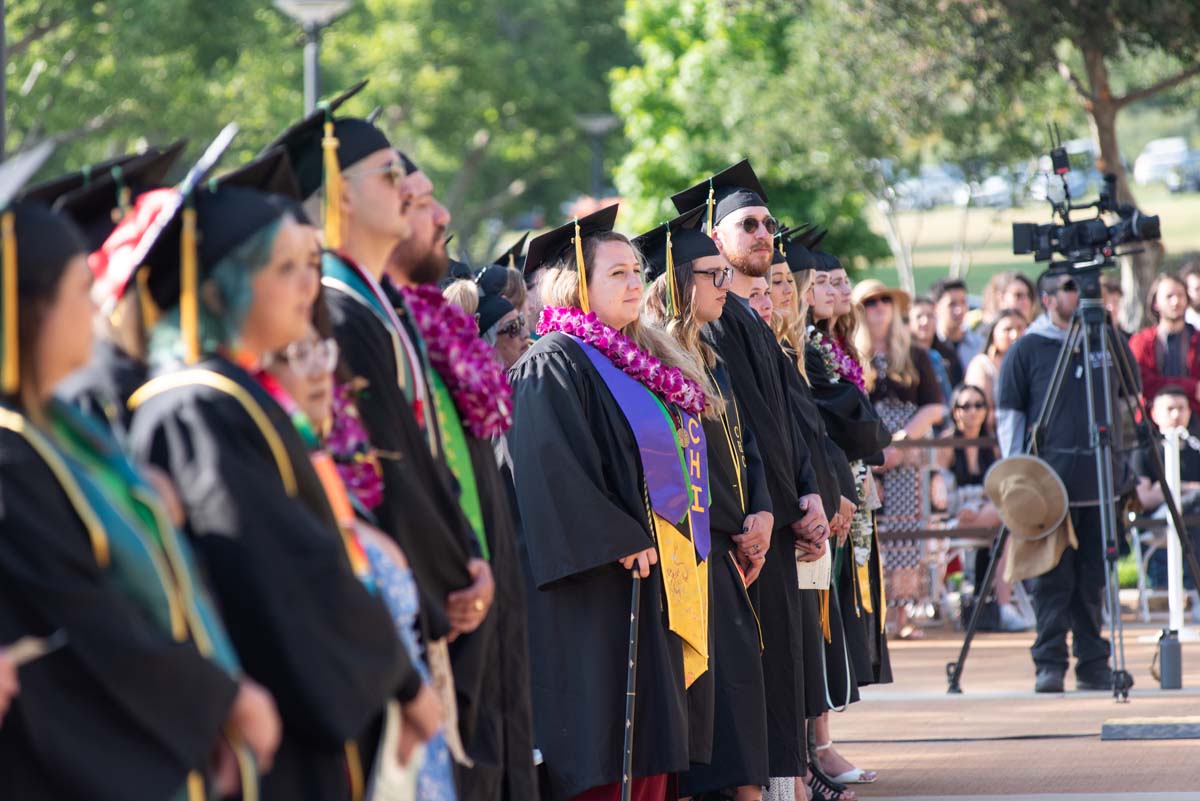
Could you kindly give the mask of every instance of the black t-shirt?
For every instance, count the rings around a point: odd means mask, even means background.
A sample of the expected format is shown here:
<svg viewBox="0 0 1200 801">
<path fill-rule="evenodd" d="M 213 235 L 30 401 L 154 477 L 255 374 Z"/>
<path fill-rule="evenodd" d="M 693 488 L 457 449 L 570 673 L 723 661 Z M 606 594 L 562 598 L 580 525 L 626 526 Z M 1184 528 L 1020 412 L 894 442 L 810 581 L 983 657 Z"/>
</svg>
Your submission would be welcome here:
<svg viewBox="0 0 1200 801">
<path fill-rule="evenodd" d="M 966 365 L 962 363 L 955 344 L 935 335 L 931 348 L 936 351 L 943 357 L 951 387 L 958 387 L 964 381 Z"/>
<path fill-rule="evenodd" d="M 1180 442 L 1180 474 L 1182 482 L 1200 482 L 1200 451 L 1190 446 L 1186 439 Z M 1137 476 L 1153 479 L 1150 455 L 1145 449 L 1139 449 L 1132 457 L 1134 470 Z M 1155 441 L 1153 447 L 1157 448 L 1160 460 L 1164 459 L 1164 439 L 1156 432 Z M 1200 439 L 1200 427 L 1194 423 L 1189 425 L 1188 432 L 1193 439 Z"/>
<path fill-rule="evenodd" d="M 901 383 L 886 375 L 885 362 L 877 358 L 875 362 L 878 377 L 874 388 L 870 394 L 870 399 L 873 403 L 886 398 L 914 403 L 918 406 L 945 403 L 933 364 L 928 352 L 925 348 L 915 344 L 910 347 L 910 358 L 917 374 L 917 380 L 907 385 Z"/>
<path fill-rule="evenodd" d="M 1090 431 L 1087 411 L 1089 400 L 1084 372 L 1082 348 L 1077 348 L 1070 356 L 1058 399 L 1043 432 L 1037 455 L 1047 462 L 1063 480 L 1072 504 L 1098 501 L 1094 452 L 1090 447 Z M 1005 355 L 996 384 L 996 404 L 998 409 L 1012 409 L 1024 414 L 1026 428 L 1035 424 L 1050 386 L 1063 340 L 1032 331 L 1016 341 Z M 1114 490 L 1119 496 L 1136 484 L 1130 465 L 1129 453 L 1119 449 L 1124 440 L 1118 372 L 1109 354 L 1109 378 L 1114 407 L 1112 425 Z M 1096 411 L 1101 410 L 1101 356 L 1093 351 L 1093 377 L 1096 387 Z M 1132 355 L 1127 353 L 1128 362 L 1133 363 Z"/>
</svg>

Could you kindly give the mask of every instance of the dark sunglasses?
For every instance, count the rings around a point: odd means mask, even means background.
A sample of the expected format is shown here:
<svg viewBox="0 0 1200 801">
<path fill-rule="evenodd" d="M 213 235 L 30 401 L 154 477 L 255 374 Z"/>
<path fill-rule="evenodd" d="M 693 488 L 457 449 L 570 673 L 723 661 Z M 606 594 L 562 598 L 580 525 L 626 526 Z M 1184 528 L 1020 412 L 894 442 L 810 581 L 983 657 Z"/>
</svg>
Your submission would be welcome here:
<svg viewBox="0 0 1200 801">
<path fill-rule="evenodd" d="M 988 407 L 985 402 L 967 402 L 965 403 L 960 403 L 955 405 L 955 409 L 962 410 L 973 410 L 977 411 L 984 410 Z"/>
<path fill-rule="evenodd" d="M 863 301 L 862 305 L 866 308 L 872 308 L 881 303 L 890 306 L 894 303 L 890 296 L 884 295 L 870 298 Z"/>
<path fill-rule="evenodd" d="M 694 270 L 693 275 L 705 275 L 710 276 L 713 282 L 714 288 L 720 288 L 729 280 L 732 274 L 732 269 L 728 267 L 718 270 Z"/>
<path fill-rule="evenodd" d="M 769 216 L 760 220 L 754 217 L 747 217 L 741 220 L 740 225 L 746 233 L 751 234 L 756 232 L 760 224 L 766 229 L 767 233 L 773 236 L 779 231 L 779 224 L 778 220 Z"/>
<path fill-rule="evenodd" d="M 1067 279 L 1058 287 L 1057 292 L 1079 292 L 1079 287 L 1074 279 Z"/>
<path fill-rule="evenodd" d="M 524 335 L 526 323 L 526 317 L 521 313 L 519 316 L 501 328 L 497 329 L 497 335 L 507 336 L 513 338 L 520 338 Z"/>
</svg>

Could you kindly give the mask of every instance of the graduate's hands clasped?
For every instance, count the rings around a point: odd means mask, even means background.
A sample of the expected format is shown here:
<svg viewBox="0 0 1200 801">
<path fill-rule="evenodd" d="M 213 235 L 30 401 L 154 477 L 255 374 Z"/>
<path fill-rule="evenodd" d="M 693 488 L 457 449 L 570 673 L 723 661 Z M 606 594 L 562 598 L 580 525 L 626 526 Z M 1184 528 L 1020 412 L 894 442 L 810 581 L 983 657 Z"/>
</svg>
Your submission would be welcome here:
<svg viewBox="0 0 1200 801">
<path fill-rule="evenodd" d="M 447 598 L 447 615 L 455 634 L 469 633 L 478 628 L 486 616 L 494 599 L 495 585 L 490 567 L 484 559 L 472 558 L 468 563 L 467 567 L 472 579 L 472 584 L 464 589 L 450 593 Z"/>
<path fill-rule="evenodd" d="M 658 554 L 656 548 L 652 547 L 630 555 L 618 560 L 624 569 L 631 572 L 636 569 L 638 577 L 645 578 L 649 576 L 651 566 L 658 564 Z"/>
<path fill-rule="evenodd" d="M 228 718 L 253 753 L 260 770 L 264 773 L 269 772 L 282 735 L 282 726 L 280 717 L 273 698 L 267 690 L 249 678 L 243 678 L 240 685 Z"/>
<path fill-rule="evenodd" d="M 820 496 L 816 494 L 801 496 L 799 503 L 804 515 L 790 526 L 795 537 L 795 547 L 799 561 L 815 561 L 824 554 L 826 541 L 830 534 L 830 526 L 824 512 Z"/>
</svg>

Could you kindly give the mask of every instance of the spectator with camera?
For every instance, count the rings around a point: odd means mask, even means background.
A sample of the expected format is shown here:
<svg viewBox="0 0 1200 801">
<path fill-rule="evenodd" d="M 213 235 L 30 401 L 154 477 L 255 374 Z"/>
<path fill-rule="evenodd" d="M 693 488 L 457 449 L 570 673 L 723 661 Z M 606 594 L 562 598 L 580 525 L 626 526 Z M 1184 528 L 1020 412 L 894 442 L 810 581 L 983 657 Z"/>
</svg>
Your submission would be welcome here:
<svg viewBox="0 0 1200 801">
<path fill-rule="evenodd" d="M 1181 388 L 1188 396 L 1193 416 L 1200 412 L 1200 332 L 1185 321 L 1188 304 L 1187 284 L 1179 276 L 1165 272 L 1155 278 L 1149 289 L 1147 303 L 1147 317 L 1152 324 L 1134 334 L 1129 341 L 1129 347 L 1141 372 L 1144 396 L 1148 404 L 1166 384 L 1173 384 Z"/>
<path fill-rule="evenodd" d="M 1081 347 L 1066 356 L 1059 394 L 1034 450 L 1064 482 L 1070 505 L 1069 521 L 1078 539 L 1078 549 L 1067 548 L 1055 566 L 1035 579 L 1033 592 L 1037 637 L 1031 651 L 1037 672 L 1034 688 L 1038 692 L 1061 692 L 1068 663 L 1067 632 L 1072 632 L 1077 689 L 1111 690 L 1113 677 L 1109 665 L 1110 645 L 1100 632 L 1105 569 L 1099 490 L 1089 417 L 1084 411 L 1090 403 L 1099 411 L 1103 402 L 1102 342 L 1092 342 L 1093 357 L 1086 366 Z M 998 435 L 1003 456 L 1026 453 L 1026 440 L 1038 418 L 1056 373 L 1059 358 L 1080 299 L 1079 286 L 1074 275 L 1046 272 L 1038 280 L 1044 312 L 1006 354 L 997 383 Z M 1135 483 L 1127 461 L 1120 452 L 1113 451 L 1111 468 L 1117 498 Z M 1120 380 L 1111 354 L 1104 352 L 1108 359 L 1107 376 L 1112 399 L 1119 398 Z M 1116 414 L 1111 423 L 1113 442 L 1122 442 L 1122 419 Z M 1096 398 L 1089 395 L 1087 373 L 1090 368 Z M 1113 517 L 1120 520 L 1114 500 Z"/>
</svg>

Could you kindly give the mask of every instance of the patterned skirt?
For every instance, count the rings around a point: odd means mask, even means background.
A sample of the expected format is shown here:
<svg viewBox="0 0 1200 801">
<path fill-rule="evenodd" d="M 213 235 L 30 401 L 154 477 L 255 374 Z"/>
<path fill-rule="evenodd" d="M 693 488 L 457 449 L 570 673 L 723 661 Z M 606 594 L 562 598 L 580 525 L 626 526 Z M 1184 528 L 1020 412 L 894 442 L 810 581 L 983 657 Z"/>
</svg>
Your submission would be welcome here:
<svg viewBox="0 0 1200 801">
<path fill-rule="evenodd" d="M 881 540 L 880 546 L 883 562 L 887 603 L 889 608 L 924 606 L 932 596 L 931 573 L 923 567 L 923 545 L 921 540 Z M 922 529 L 921 506 L 921 473 L 916 467 L 900 466 L 881 474 L 882 504 L 877 519 L 880 534 Z M 918 408 L 914 403 L 885 399 L 875 403 L 876 411 L 890 432 L 898 431 L 911 420 Z"/>
</svg>

